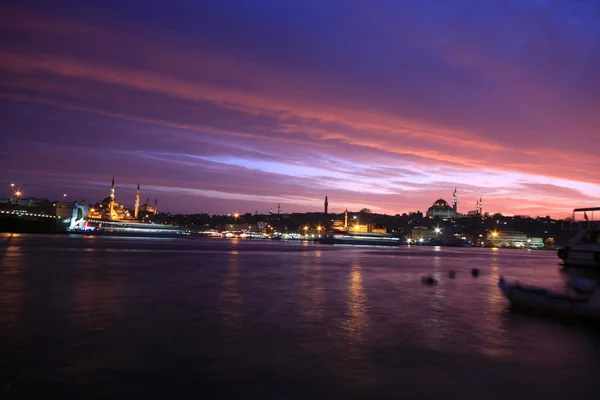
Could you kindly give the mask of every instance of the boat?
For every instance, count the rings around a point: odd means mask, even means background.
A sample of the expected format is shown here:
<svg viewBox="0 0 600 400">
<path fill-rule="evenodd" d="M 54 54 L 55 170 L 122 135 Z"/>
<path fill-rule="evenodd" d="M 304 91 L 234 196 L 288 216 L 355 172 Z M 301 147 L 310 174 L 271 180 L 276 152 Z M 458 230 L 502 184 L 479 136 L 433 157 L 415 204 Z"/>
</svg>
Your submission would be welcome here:
<svg viewBox="0 0 600 400">
<path fill-rule="evenodd" d="M 600 320 L 600 290 L 596 290 L 589 295 L 584 296 L 578 295 L 572 295 L 550 291 L 539 287 L 521 285 L 517 283 L 509 285 L 501 275 L 498 285 L 504 295 L 510 302 L 512 308 L 523 309 L 540 313 L 549 314 L 562 317 L 573 317 Z"/>
<path fill-rule="evenodd" d="M 400 238 L 392 236 L 393 235 L 382 233 L 357 233 L 338 231 L 324 237 L 315 239 L 315 243 L 341 245 L 357 245 L 380 246 L 399 246 L 401 242 Z"/>
<path fill-rule="evenodd" d="M 557 255 L 563 262 L 563 266 L 577 266 L 596 267 L 600 268 L 600 220 L 594 220 L 594 211 L 600 211 L 600 207 L 592 208 L 581 208 L 573 210 L 573 218 L 563 221 L 562 230 L 572 230 L 576 232 L 572 239 L 568 243 L 568 245 L 558 250 Z M 577 222 L 575 217 L 576 213 L 583 213 L 584 219 Z M 591 219 L 587 216 L 587 212 L 591 213 Z"/>
</svg>

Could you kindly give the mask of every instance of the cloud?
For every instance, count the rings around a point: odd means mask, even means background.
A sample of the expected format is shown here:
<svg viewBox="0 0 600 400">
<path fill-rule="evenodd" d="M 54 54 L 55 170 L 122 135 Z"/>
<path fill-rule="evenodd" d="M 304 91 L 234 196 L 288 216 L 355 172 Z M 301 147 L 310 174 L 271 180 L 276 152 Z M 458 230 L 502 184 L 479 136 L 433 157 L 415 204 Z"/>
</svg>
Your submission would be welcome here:
<svg viewBox="0 0 600 400">
<path fill-rule="evenodd" d="M 336 8 L 304 2 L 293 13 L 309 24 L 290 17 L 288 5 L 250 6 L 244 13 L 214 5 L 200 12 L 194 6 L 183 16 L 176 9 L 142 10 L 145 20 L 125 19 L 109 7 L 95 19 L 95 2 L 60 12 L 42 6 L 36 14 L 22 8 L 0 27 L 16 39 L 0 46 L 0 102 L 9 106 L 2 116 L 18 135 L 7 135 L 3 169 L 32 178 L 15 154 L 28 158 L 26 146 L 39 153 L 30 157 L 30 168 L 58 171 L 86 167 L 86 157 L 99 165 L 87 166 L 96 175 L 108 167 L 129 175 L 150 173 L 156 187 L 195 187 L 191 176 L 201 176 L 202 187 L 188 193 L 189 210 L 194 202 L 189 198 L 215 192 L 247 196 L 262 196 L 267 201 L 309 190 L 316 200 L 324 191 L 337 194 L 347 202 L 366 202 L 369 206 L 390 211 L 427 204 L 456 187 L 470 195 L 499 196 L 489 206 L 513 211 L 530 204 L 563 210 L 543 196 L 576 203 L 588 200 L 586 193 L 598 193 L 600 158 L 594 145 L 600 122 L 594 65 L 600 66 L 600 57 L 592 39 L 600 37 L 592 19 L 597 7 L 533 7 L 542 17 L 529 20 L 532 10 L 516 3 L 494 6 L 464 1 L 451 6 L 424 2 L 403 8 L 383 3 Z M 43 154 L 44 143 L 51 144 L 60 156 Z M 243 182 L 227 174 L 244 176 Z"/>
</svg>

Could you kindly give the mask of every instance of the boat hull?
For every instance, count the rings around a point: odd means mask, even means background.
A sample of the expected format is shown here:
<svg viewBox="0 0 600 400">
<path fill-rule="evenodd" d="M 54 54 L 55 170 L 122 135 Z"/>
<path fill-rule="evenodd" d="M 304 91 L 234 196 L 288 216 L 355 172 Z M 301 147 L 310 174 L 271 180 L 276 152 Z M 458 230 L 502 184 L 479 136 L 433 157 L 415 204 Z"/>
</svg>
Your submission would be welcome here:
<svg viewBox="0 0 600 400">
<path fill-rule="evenodd" d="M 554 293 L 541 289 L 529 287 L 522 287 L 519 285 L 511 285 L 507 284 L 501 279 L 499 286 L 505 296 L 510 302 L 511 308 L 524 310 L 532 312 L 560 317 L 573 318 L 582 318 L 600 321 L 600 307 L 598 307 L 596 302 L 589 301 L 589 299 L 576 297 Z"/>
<path fill-rule="evenodd" d="M 600 268 L 600 250 L 594 249 L 595 250 L 573 248 L 567 247 L 558 251 L 558 256 L 563 262 L 564 266 L 579 266 Z"/>
<path fill-rule="evenodd" d="M 315 239 L 316 243 L 324 244 L 339 245 L 379 246 L 394 246 L 396 247 L 400 245 L 400 240 L 389 239 L 371 239 L 335 238 L 321 238 L 319 239 Z"/>
</svg>

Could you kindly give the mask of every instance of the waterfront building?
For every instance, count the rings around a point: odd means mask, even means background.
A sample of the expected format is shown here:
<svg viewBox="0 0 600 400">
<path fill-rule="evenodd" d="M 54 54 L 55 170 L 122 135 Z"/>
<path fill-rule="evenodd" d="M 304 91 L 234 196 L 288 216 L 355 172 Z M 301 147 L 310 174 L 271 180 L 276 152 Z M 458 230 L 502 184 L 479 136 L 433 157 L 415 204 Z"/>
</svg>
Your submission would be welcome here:
<svg viewBox="0 0 600 400">
<path fill-rule="evenodd" d="M 435 239 L 440 239 L 440 232 L 433 229 L 429 229 L 426 227 L 421 226 L 417 226 L 411 230 L 410 239 L 415 242 L 428 242 Z"/>
<path fill-rule="evenodd" d="M 527 246 L 528 241 L 528 237 L 524 232 L 518 231 L 505 231 L 494 231 L 488 236 L 488 240 L 492 247 L 515 247 L 519 248 Z"/>
</svg>

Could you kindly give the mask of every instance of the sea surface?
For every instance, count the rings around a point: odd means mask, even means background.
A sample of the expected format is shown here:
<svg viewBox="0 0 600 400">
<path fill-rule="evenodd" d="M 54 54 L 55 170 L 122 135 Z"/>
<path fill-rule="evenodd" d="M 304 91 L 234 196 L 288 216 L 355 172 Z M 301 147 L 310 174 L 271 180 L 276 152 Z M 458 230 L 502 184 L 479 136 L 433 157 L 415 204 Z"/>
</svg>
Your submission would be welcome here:
<svg viewBox="0 0 600 400">
<path fill-rule="evenodd" d="M 191 238 L 171 239 L 84 236 L 3 234 L 0 238 L 0 398 L 303 398 L 498 399 L 517 398 L 562 399 L 598 399 L 600 395 L 600 328 L 512 312 L 497 286 L 499 276 L 561 290 L 565 284 L 565 274 L 559 266 L 555 252 L 540 251 L 434 247 L 379 248 L 317 245 L 312 243 Z M 437 286 L 421 285 L 420 276 L 430 274 L 440 279 Z M 482 274 L 474 279 L 469 271 L 478 267 Z M 450 270 L 457 271 L 455 280 L 447 277 Z"/>
</svg>

